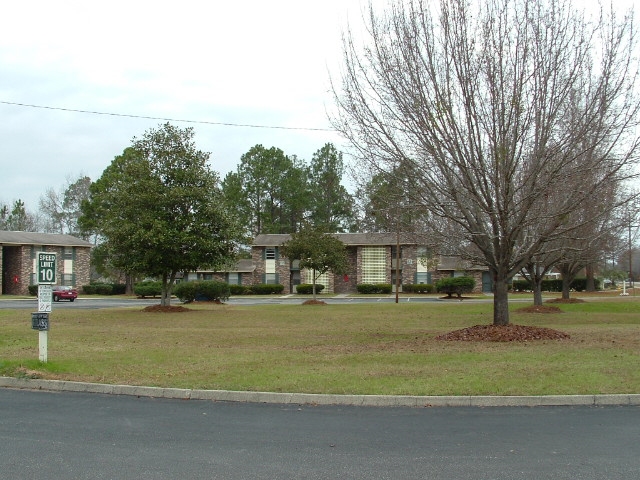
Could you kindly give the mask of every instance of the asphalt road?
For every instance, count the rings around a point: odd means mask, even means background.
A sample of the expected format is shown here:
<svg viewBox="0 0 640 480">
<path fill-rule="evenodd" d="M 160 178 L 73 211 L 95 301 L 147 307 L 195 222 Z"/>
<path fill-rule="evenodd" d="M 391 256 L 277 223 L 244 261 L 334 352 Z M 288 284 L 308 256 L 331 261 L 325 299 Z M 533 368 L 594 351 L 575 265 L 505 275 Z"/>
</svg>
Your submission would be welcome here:
<svg viewBox="0 0 640 480">
<path fill-rule="evenodd" d="M 225 403 L 72 393 L 59 393 L 0 389 L 0 477 L 8 479 L 387 479 L 473 480 L 564 479 L 640 479 L 640 411 L 639 407 L 433 408 L 391 408 Z"/>
<path fill-rule="evenodd" d="M 65 301 L 53 302 L 51 307 L 54 311 L 58 309 L 91 309 L 110 308 L 153 305 L 161 303 L 159 299 L 142 299 L 111 297 L 99 298 L 94 297 L 86 298 L 80 297 L 73 302 Z M 308 299 L 294 296 L 240 296 L 230 298 L 226 303 L 233 305 L 294 304 L 299 304 Z M 321 297 L 323 301 L 331 304 L 360 303 L 392 303 L 396 301 L 392 295 L 383 297 Z M 29 309 L 33 311 L 38 311 L 37 299 L 24 299 L 2 298 L 0 302 L 0 309 Z M 433 297 L 406 297 L 398 299 L 400 303 L 414 302 L 425 303 L 441 301 Z M 484 299 L 468 300 L 464 302 L 477 301 L 492 301 L 491 296 Z M 179 300 L 174 299 L 171 303 L 177 305 L 181 304 Z"/>
</svg>

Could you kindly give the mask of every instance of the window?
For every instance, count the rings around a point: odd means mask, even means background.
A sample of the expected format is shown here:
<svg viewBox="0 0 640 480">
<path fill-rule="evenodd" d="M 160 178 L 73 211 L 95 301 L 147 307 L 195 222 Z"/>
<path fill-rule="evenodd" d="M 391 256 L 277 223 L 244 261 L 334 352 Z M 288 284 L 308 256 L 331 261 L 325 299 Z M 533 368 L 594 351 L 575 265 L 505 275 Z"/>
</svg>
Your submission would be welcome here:
<svg viewBox="0 0 640 480">
<path fill-rule="evenodd" d="M 362 247 L 362 283 L 385 283 L 386 279 L 386 247 Z"/>
<path fill-rule="evenodd" d="M 73 260 L 74 258 L 74 247 L 64 247 L 63 258 L 65 260 Z"/>
<path fill-rule="evenodd" d="M 231 285 L 238 285 L 241 283 L 240 279 L 240 275 L 242 275 L 238 272 L 231 272 L 227 274 L 227 283 Z"/>
<path fill-rule="evenodd" d="M 268 273 L 264 274 L 264 283 L 267 284 L 277 284 L 278 282 L 278 277 L 276 273 Z"/>
<path fill-rule="evenodd" d="M 329 276 L 328 272 L 318 275 L 315 281 L 316 285 L 322 285 L 325 287 L 325 291 L 327 291 L 329 286 Z M 313 284 L 313 279 L 314 271 L 312 270 L 305 270 L 305 283 L 309 284 Z"/>
<path fill-rule="evenodd" d="M 265 248 L 265 259 L 271 260 L 275 260 L 277 257 L 277 249 L 274 247 L 269 247 Z"/>
<path fill-rule="evenodd" d="M 417 273 L 416 274 L 416 279 L 415 283 L 418 284 L 430 284 L 431 282 L 431 273 L 429 272 L 419 272 Z"/>
</svg>

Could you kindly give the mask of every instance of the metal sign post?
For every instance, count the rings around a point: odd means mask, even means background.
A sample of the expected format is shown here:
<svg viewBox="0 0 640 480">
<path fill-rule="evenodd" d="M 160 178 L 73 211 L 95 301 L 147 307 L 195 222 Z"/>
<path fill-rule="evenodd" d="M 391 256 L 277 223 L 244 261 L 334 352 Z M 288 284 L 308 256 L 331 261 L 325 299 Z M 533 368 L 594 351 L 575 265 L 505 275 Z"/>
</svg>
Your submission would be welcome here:
<svg viewBox="0 0 640 480">
<path fill-rule="evenodd" d="M 37 252 L 36 269 L 38 288 L 38 313 L 32 313 L 32 328 L 39 331 L 39 360 L 45 364 L 48 359 L 48 344 L 49 314 L 52 309 L 52 285 L 56 283 L 57 261 L 57 257 L 56 253 L 48 252 Z"/>
</svg>

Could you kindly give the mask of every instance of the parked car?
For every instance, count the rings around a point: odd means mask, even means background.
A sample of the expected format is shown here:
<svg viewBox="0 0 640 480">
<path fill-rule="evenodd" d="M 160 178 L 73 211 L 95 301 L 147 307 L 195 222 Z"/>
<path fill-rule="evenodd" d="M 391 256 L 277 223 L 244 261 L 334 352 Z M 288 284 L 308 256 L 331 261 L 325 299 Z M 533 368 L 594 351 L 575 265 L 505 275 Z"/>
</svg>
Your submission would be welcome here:
<svg viewBox="0 0 640 480">
<path fill-rule="evenodd" d="M 68 286 L 54 286 L 52 290 L 53 300 L 55 302 L 62 300 L 68 300 L 72 302 L 77 298 L 78 294 L 76 289 L 72 287 Z"/>
</svg>

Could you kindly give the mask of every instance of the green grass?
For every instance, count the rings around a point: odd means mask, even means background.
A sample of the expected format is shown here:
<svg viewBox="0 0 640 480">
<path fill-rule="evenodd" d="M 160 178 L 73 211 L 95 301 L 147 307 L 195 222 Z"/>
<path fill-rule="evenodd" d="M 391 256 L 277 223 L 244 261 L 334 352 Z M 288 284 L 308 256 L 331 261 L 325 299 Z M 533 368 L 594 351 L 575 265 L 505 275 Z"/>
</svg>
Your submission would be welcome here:
<svg viewBox="0 0 640 480">
<path fill-rule="evenodd" d="M 318 306 L 280 305 L 245 307 L 222 305 L 192 305 L 187 313 L 144 313 L 139 308 L 103 310 L 53 309 L 49 337 L 48 364 L 38 362 L 38 333 L 30 329 L 30 312 L 19 310 L 0 310 L 0 375 L 60 379 L 107 383 L 189 388 L 318 393 L 428 395 L 510 395 L 640 393 L 640 299 L 629 297 L 622 299 L 590 299 L 587 303 L 559 305 L 563 314 L 524 314 L 516 311 L 527 303 L 512 303 L 511 323 L 555 328 L 572 335 L 569 341 L 540 341 L 524 343 L 448 342 L 434 340 L 437 335 L 461 328 L 492 322 L 492 304 L 463 302 L 335 305 Z"/>
</svg>

